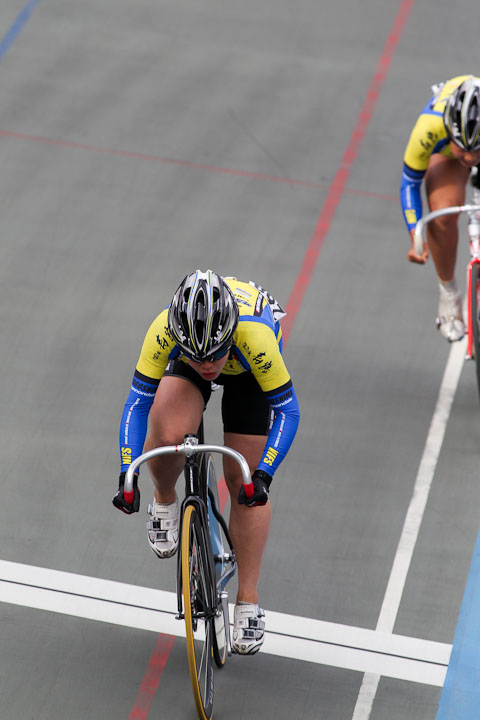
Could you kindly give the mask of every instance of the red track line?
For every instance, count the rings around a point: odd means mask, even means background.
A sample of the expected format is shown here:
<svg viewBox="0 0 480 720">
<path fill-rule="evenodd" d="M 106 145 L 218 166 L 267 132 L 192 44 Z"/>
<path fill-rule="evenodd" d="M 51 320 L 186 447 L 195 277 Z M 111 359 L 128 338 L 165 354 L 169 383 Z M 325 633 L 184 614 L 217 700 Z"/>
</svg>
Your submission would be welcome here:
<svg viewBox="0 0 480 720">
<path fill-rule="evenodd" d="M 390 67 L 394 51 L 399 41 L 415 0 L 402 0 L 400 7 L 385 45 L 374 76 L 347 148 L 345 152 L 324 204 L 298 276 L 287 304 L 287 315 L 282 323 L 284 342 L 287 342 L 307 288 L 312 276 L 318 256 L 341 198 L 346 193 L 345 186 L 353 163 L 357 156 L 359 147 L 368 127 L 381 89 Z M 155 691 L 143 692 L 141 688 L 128 720 L 145 720 Z M 155 689 L 168 658 L 173 642 L 165 649 L 165 653 L 161 660 L 161 668 L 155 683 Z M 151 659 L 145 678 L 150 676 L 152 661 Z M 154 657 L 163 636 L 160 636 L 154 653 Z M 221 496 L 225 497 L 223 489 Z"/>
<path fill-rule="evenodd" d="M 97 146 L 69 141 L 47 138 L 4 130 L 0 130 L 0 136 L 12 139 L 21 140 L 85 151 L 117 156 L 126 158 L 173 165 L 217 173 L 226 174 L 259 180 L 316 189 L 325 189 L 329 187 L 328 183 L 318 183 L 278 177 L 265 174 L 220 167 L 146 154 Z M 352 189 L 345 191 L 351 194 L 391 201 L 398 201 L 397 196 Z"/>
<path fill-rule="evenodd" d="M 291 331 L 316 265 L 317 258 L 339 203 L 345 191 L 345 186 L 353 164 L 357 156 L 359 147 L 369 125 L 380 92 L 390 67 L 394 51 L 400 39 L 413 4 L 414 0 L 402 0 L 400 7 L 394 22 L 360 113 L 348 146 L 345 152 L 324 204 L 297 278 L 286 307 L 287 315 L 282 323 L 284 342 L 288 341 Z"/>
<path fill-rule="evenodd" d="M 175 636 L 160 634 L 158 638 L 146 672 L 144 676 L 134 704 L 128 720 L 146 720 L 156 691 L 162 674 L 175 640 Z"/>
</svg>

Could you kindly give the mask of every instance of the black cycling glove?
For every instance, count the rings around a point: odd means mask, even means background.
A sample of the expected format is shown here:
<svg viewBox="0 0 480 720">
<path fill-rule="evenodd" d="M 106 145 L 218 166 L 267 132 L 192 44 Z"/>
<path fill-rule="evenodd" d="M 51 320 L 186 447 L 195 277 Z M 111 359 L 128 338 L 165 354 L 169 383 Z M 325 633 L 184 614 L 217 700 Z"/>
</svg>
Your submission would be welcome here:
<svg viewBox="0 0 480 720">
<path fill-rule="evenodd" d="M 261 470 L 256 470 L 252 476 L 252 485 L 242 485 L 238 498 L 238 503 L 247 505 L 248 507 L 261 506 L 265 505 L 268 501 L 269 495 L 269 488 L 273 478 L 267 473 Z"/>
<path fill-rule="evenodd" d="M 124 496 L 124 486 L 126 473 L 122 472 L 119 477 L 119 488 L 113 497 L 112 502 L 115 507 L 127 514 L 131 514 L 139 511 L 140 503 L 140 491 L 138 487 L 138 476 L 134 474 L 133 483 L 133 500 L 131 503 L 127 502 Z"/>
</svg>

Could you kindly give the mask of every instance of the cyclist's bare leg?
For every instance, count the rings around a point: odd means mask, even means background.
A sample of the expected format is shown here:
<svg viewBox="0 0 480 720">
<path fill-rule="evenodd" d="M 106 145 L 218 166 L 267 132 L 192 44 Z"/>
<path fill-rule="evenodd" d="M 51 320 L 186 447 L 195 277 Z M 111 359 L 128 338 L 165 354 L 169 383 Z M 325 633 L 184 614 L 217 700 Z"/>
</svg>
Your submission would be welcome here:
<svg viewBox="0 0 480 720">
<path fill-rule="evenodd" d="M 231 497 L 231 504 L 229 528 L 237 559 L 238 573 L 238 586 L 237 601 L 258 603 L 258 593 L 257 589 L 262 559 L 268 536 L 270 524 L 271 507 L 269 502 L 264 506 L 250 508 L 237 503 L 238 495 L 242 485 L 242 478 L 238 463 L 225 456 L 224 461 L 225 478 Z M 246 435 L 234 433 L 225 433 L 224 439 L 225 445 L 241 453 L 248 462 L 251 473 L 255 470 L 262 456 L 265 446 L 266 436 Z"/>
<path fill-rule="evenodd" d="M 185 378 L 173 376 L 164 376 L 160 382 L 150 414 L 150 430 L 145 445 L 145 452 L 161 445 L 176 445 L 183 442 L 185 434 L 197 432 L 201 421 L 204 408 L 204 400 L 198 388 Z M 175 501 L 175 484 L 184 466 L 184 456 L 167 455 L 154 458 L 148 462 L 149 469 L 155 488 L 155 501 L 161 503 L 170 503 Z"/>
<path fill-rule="evenodd" d="M 425 179 L 425 186 L 429 208 L 432 211 L 449 206 L 460 205 L 465 202 L 465 187 L 469 177 L 470 169 L 465 167 L 456 160 L 439 155 L 432 155 Z M 458 237 L 458 215 L 446 215 L 430 222 L 427 226 L 427 236 L 429 248 L 439 279 L 444 282 L 451 282 L 454 278 L 457 253 Z"/>
</svg>

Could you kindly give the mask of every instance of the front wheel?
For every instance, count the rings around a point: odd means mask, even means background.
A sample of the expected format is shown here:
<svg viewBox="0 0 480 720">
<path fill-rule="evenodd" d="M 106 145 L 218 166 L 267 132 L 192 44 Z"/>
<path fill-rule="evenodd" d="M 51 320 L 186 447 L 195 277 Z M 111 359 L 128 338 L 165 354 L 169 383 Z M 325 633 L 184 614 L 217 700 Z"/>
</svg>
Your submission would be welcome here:
<svg viewBox="0 0 480 720">
<path fill-rule="evenodd" d="M 221 528 L 218 521 L 215 516 L 212 507 L 212 501 L 218 509 L 219 503 L 217 480 L 215 468 L 212 456 L 208 455 L 206 461 L 206 470 L 207 484 L 210 496 L 208 501 L 209 511 L 209 527 L 213 552 L 217 559 L 215 563 L 215 568 L 216 574 L 221 574 L 223 567 L 223 563 L 220 559 L 225 555 L 225 546 Z M 222 593 L 219 586 L 218 577 L 216 577 L 217 585 L 217 609 L 214 622 L 213 648 L 213 652 L 216 665 L 220 668 L 225 664 L 228 650 L 228 642 L 227 635 L 229 628 L 227 595 L 225 592 L 225 599 L 222 603 Z"/>
<path fill-rule="evenodd" d="M 479 306 L 480 298 L 480 281 L 479 277 L 480 271 L 480 263 L 475 262 L 471 270 L 470 296 L 472 317 L 472 331 L 473 351 L 475 358 L 477 385 L 480 399 L 480 321 L 479 314 L 480 310 Z"/>
<path fill-rule="evenodd" d="M 183 517 L 181 554 L 183 595 L 184 599 L 184 611 L 186 630 L 187 649 L 190 677 L 197 711 L 201 720 L 210 720 L 213 712 L 214 684 L 213 658 L 214 626 L 213 614 L 210 598 L 212 597 L 209 585 L 208 558 L 201 522 L 195 507 L 188 504 Z"/>
</svg>

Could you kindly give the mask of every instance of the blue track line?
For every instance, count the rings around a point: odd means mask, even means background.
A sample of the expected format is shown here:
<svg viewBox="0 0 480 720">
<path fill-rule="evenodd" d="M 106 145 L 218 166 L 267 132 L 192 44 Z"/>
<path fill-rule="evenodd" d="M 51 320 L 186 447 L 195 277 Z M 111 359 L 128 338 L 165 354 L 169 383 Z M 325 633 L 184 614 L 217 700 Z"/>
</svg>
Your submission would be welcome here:
<svg viewBox="0 0 480 720">
<path fill-rule="evenodd" d="M 29 1 L 20 12 L 14 21 L 12 25 L 3 38 L 0 43 L 0 61 L 11 46 L 25 24 L 36 5 L 39 4 L 40 0 L 29 0 Z"/>
<path fill-rule="evenodd" d="M 437 715 L 435 720 L 477 720 L 480 716 L 480 533 L 479 533 L 472 561 L 456 629 L 451 657 Z"/>
</svg>

